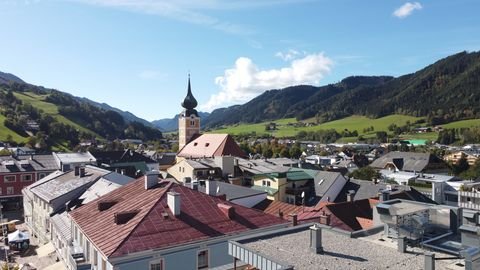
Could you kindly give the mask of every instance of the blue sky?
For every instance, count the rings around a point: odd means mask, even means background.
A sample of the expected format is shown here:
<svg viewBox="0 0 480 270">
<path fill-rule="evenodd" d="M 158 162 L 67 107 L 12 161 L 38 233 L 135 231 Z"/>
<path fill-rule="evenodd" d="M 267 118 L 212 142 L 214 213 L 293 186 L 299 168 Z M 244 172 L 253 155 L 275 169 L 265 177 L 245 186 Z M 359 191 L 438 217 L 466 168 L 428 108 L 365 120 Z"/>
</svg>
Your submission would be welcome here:
<svg viewBox="0 0 480 270">
<path fill-rule="evenodd" d="M 31 83 L 57 89 L 127 110 L 148 120 L 172 117 L 181 110 L 180 104 L 186 93 L 187 73 L 191 73 L 193 91 L 203 111 L 245 102 L 267 90 L 298 84 L 323 85 L 336 82 L 349 75 L 400 75 L 413 72 L 441 58 L 463 50 L 475 51 L 480 49 L 480 0 L 439 0 L 421 1 L 379 0 L 360 1 L 268 0 L 170 0 L 0 0 L 0 71 L 12 73 Z"/>
</svg>

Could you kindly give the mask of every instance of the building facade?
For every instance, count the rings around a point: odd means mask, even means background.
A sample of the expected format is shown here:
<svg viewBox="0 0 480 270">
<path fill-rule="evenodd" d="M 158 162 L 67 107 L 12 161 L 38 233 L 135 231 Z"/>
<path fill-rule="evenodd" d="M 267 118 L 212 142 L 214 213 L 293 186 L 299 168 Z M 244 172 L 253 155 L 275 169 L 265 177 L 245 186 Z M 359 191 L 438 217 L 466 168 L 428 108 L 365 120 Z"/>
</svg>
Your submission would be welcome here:
<svg viewBox="0 0 480 270">
<path fill-rule="evenodd" d="M 191 91 L 190 76 L 188 79 L 188 86 L 187 95 L 181 105 L 184 109 L 179 116 L 179 150 L 183 148 L 186 144 L 190 142 L 194 136 L 200 133 L 200 118 L 195 108 L 198 104 Z"/>
</svg>

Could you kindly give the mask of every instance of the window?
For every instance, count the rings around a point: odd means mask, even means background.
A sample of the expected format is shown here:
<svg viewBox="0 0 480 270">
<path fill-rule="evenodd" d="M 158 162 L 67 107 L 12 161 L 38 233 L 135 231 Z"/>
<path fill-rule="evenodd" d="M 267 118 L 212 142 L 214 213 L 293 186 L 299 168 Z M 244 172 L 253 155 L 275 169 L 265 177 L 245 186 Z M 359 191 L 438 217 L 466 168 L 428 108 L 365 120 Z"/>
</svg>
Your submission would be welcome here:
<svg viewBox="0 0 480 270">
<path fill-rule="evenodd" d="M 14 175 L 7 175 L 9 176 L 4 176 L 4 181 L 5 183 L 10 182 L 15 182 L 16 180 L 16 176 Z"/>
<path fill-rule="evenodd" d="M 193 120 L 191 120 L 190 123 L 191 126 L 195 126 L 195 121 Z"/>
<path fill-rule="evenodd" d="M 266 186 L 266 181 L 264 179 L 262 182 L 262 186 Z"/>
<path fill-rule="evenodd" d="M 41 179 L 45 177 L 46 175 L 46 173 L 39 173 L 38 178 L 39 179 Z"/>
<path fill-rule="evenodd" d="M 161 270 L 165 269 L 164 267 L 164 263 L 163 259 L 158 259 L 154 261 L 151 261 L 150 264 L 150 270 Z"/>
<path fill-rule="evenodd" d="M 267 186 L 270 187 L 271 183 L 270 181 L 267 181 Z"/>
<path fill-rule="evenodd" d="M 0 186 L 0 195 L 2 195 L 2 188 Z"/>
<path fill-rule="evenodd" d="M 13 195 L 14 193 L 14 187 L 7 187 L 7 195 Z"/>
<path fill-rule="evenodd" d="M 208 250 L 201 250 L 203 251 L 199 251 L 197 257 L 197 269 L 208 269 L 209 265 Z"/>
<path fill-rule="evenodd" d="M 32 181 L 32 175 L 28 174 L 29 175 L 22 175 L 21 177 L 21 181 L 27 182 L 28 181 Z"/>
</svg>

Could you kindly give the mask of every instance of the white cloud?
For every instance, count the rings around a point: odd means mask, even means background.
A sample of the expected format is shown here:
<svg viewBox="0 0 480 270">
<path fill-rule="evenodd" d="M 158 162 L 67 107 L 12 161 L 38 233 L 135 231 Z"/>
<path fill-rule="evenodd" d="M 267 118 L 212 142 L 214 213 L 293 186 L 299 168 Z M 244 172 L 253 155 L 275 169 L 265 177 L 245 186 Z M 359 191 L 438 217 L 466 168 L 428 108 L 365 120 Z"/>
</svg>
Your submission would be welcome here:
<svg viewBox="0 0 480 270">
<path fill-rule="evenodd" d="M 293 49 L 291 49 L 285 52 L 277 52 L 275 55 L 275 56 L 280 58 L 285 61 L 290 61 L 296 59 L 301 53 Z M 305 55 L 305 53 L 302 54 Z"/>
<path fill-rule="evenodd" d="M 419 10 L 423 8 L 423 7 L 419 2 L 415 2 L 411 3 L 412 2 L 408 2 L 406 3 L 394 11 L 393 14 L 396 17 L 400 18 L 404 18 L 410 15 L 411 15 L 414 10 Z"/>
<path fill-rule="evenodd" d="M 194 24 L 201 25 L 217 30 L 233 34 L 248 35 L 254 32 L 245 26 L 221 20 L 209 15 L 205 14 L 205 11 L 226 10 L 233 10 L 251 8 L 258 8 L 276 5 L 295 3 L 296 0 L 284 0 L 280 1 L 270 0 L 261 1 L 255 0 L 65 0 L 98 6 L 123 9 L 136 12 L 161 16 L 167 18 Z"/>
<path fill-rule="evenodd" d="M 323 77 L 330 72 L 333 65 L 333 61 L 322 53 L 305 55 L 305 57 L 291 61 L 290 66 L 278 69 L 262 70 L 255 65 L 252 60 L 246 57 L 238 57 L 233 68 L 225 70 L 224 75 L 215 78 L 215 82 L 220 88 L 220 92 L 211 96 L 208 102 L 200 106 L 200 110 L 210 111 L 216 108 L 237 103 L 242 103 L 251 99 L 267 90 L 282 88 L 295 85 L 305 84 L 318 85 Z"/>
</svg>

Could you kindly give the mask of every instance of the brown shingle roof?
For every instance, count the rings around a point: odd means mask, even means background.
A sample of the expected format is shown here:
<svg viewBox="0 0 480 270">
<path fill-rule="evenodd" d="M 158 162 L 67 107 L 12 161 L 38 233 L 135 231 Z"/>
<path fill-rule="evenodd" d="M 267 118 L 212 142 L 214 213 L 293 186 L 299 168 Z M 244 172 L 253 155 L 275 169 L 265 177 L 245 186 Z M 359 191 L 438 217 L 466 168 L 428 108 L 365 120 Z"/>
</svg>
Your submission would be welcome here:
<svg viewBox="0 0 480 270">
<path fill-rule="evenodd" d="M 193 158 L 211 157 L 218 156 L 227 156 L 227 155 L 239 157 L 246 157 L 246 154 L 240 148 L 233 138 L 227 134 L 202 134 L 202 135 L 193 140 L 182 148 L 177 155 L 178 157 Z"/>
<path fill-rule="evenodd" d="M 263 212 L 271 215 L 278 216 L 282 213 L 284 219 L 289 219 L 289 215 L 294 214 L 301 212 L 302 208 L 301 206 L 286 203 L 279 201 L 274 201 L 266 199 L 265 199 L 253 207 L 254 208 L 263 211 Z"/>
</svg>

